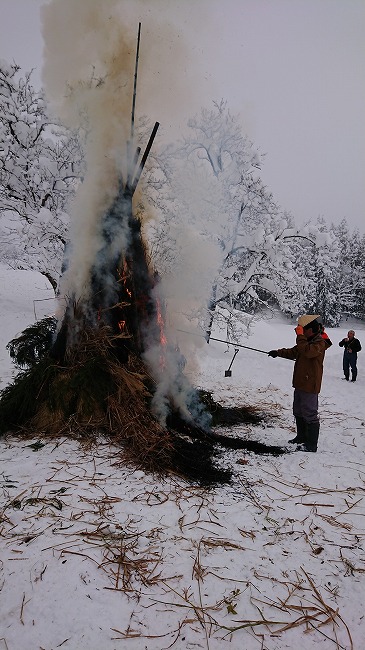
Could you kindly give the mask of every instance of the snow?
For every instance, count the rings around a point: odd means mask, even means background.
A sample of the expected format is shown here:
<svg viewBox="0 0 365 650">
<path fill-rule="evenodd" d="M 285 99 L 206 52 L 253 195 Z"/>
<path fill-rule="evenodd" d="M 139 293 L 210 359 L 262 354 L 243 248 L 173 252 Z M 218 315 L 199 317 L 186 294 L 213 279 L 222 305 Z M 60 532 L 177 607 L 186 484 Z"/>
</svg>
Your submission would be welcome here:
<svg viewBox="0 0 365 650">
<path fill-rule="evenodd" d="M 72 650 L 159 650 L 172 647 L 176 650 L 225 650 L 348 649 L 363 650 L 365 634 L 364 470 L 365 426 L 363 351 L 359 356 L 359 374 L 357 383 L 342 382 L 342 351 L 337 344 L 351 327 L 364 344 L 364 325 L 349 320 L 336 329 L 326 329 L 333 343 L 326 355 L 323 386 L 320 398 L 321 430 L 318 454 L 294 453 L 287 441 L 294 433 L 291 399 L 292 362 L 241 348 L 232 366 L 232 378 L 224 377 L 235 349 L 214 341 L 200 350 L 200 369 L 190 380 L 210 391 L 222 404 L 254 404 L 271 417 L 266 425 L 240 427 L 240 435 L 272 444 L 287 445 L 288 453 L 280 457 L 260 456 L 240 451 L 224 451 L 219 462 L 234 469 L 233 484 L 206 491 L 173 476 L 163 480 L 123 465 L 117 449 L 103 441 L 96 447 L 87 447 L 70 440 L 23 440 L 10 435 L 1 440 L 1 498 L 0 552 L 1 618 L 0 649 L 9 650 L 67 649 Z M 15 374 L 5 344 L 36 319 L 53 312 L 52 291 L 44 278 L 35 272 L 11 271 L 1 266 L 0 387 L 4 387 Z M 294 345 L 294 325 L 278 318 L 254 322 L 251 336 L 240 343 L 263 350 Z"/>
</svg>

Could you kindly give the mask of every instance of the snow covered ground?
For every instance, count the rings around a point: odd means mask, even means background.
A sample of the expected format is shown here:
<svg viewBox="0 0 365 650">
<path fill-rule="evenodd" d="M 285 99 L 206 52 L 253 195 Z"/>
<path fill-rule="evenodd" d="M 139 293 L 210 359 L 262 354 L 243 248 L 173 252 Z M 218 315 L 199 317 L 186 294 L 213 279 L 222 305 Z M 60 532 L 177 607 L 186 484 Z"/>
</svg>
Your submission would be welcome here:
<svg viewBox="0 0 365 650">
<path fill-rule="evenodd" d="M 205 491 L 172 477 L 163 481 L 122 465 L 117 449 L 102 443 L 96 448 L 81 448 L 75 441 L 20 440 L 10 436 L 0 441 L 1 518 L 0 523 L 0 650 L 101 650 L 184 650 L 238 650 L 331 649 L 362 650 L 365 646 L 365 470 L 364 466 L 365 434 L 365 352 L 359 353 L 359 375 L 357 383 L 342 382 L 342 351 L 337 344 L 351 326 L 364 346 L 364 327 L 348 320 L 341 328 L 327 331 L 334 344 L 326 354 L 323 388 L 320 398 L 321 430 L 318 454 L 295 452 L 287 445 L 288 453 L 280 457 L 258 456 L 240 451 L 225 451 L 219 462 L 234 469 L 233 484 Z M 256 405 L 271 417 L 271 425 L 239 427 L 242 436 L 284 446 L 293 434 L 291 362 L 241 348 L 232 367 L 232 378 L 224 377 L 234 350 L 214 341 L 201 350 L 200 372 L 192 379 L 222 403 Z M 5 344 L 28 325 L 52 310 L 52 291 L 40 274 L 6 270 L 0 266 L 0 389 L 15 376 Z M 294 325 L 275 320 L 257 322 L 250 337 L 241 343 L 264 350 L 295 345 Z"/>
</svg>

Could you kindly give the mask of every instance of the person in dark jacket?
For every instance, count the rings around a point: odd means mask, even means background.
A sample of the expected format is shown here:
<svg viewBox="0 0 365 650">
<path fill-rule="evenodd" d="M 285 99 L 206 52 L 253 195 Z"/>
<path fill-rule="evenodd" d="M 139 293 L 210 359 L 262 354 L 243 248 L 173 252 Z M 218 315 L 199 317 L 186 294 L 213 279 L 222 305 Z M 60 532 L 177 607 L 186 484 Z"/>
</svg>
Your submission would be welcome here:
<svg viewBox="0 0 365 650">
<path fill-rule="evenodd" d="M 351 381 L 355 383 L 357 376 L 357 354 L 361 349 L 361 345 L 359 340 L 355 336 L 355 330 L 349 330 L 347 336 L 340 341 L 339 344 L 340 347 L 344 347 L 343 362 L 343 366 L 344 378 L 349 382 L 350 367 L 351 369 L 351 374 L 352 378 Z"/>
<path fill-rule="evenodd" d="M 285 348 L 271 351 L 267 354 L 272 358 L 280 357 L 294 360 L 293 385 L 294 389 L 293 412 L 296 422 L 297 436 L 288 442 L 302 445 L 301 449 L 310 452 L 316 452 L 317 448 L 320 426 L 318 412 L 318 396 L 320 392 L 323 372 L 323 363 L 326 349 L 329 347 L 322 335 L 322 327 L 321 320 L 319 315 L 310 314 L 301 316 L 298 320 L 298 325 L 295 329 L 296 335 L 296 345 L 292 348 Z"/>
</svg>

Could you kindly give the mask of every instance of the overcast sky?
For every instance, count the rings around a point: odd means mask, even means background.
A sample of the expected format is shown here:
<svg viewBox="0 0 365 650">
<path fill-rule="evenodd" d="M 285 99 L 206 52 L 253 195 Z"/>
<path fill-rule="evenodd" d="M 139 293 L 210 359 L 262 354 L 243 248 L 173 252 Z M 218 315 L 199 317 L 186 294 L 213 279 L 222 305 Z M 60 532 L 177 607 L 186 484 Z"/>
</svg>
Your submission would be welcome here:
<svg viewBox="0 0 365 650">
<path fill-rule="evenodd" d="M 244 130 L 265 157 L 261 176 L 282 207 L 292 212 L 298 223 L 322 215 L 328 221 L 340 222 L 345 216 L 351 226 L 365 232 L 365 79 L 365 0 L 164 0 L 146 0 L 144 12 L 141 12 L 142 30 L 148 29 L 149 17 L 153 12 L 165 22 L 173 23 L 168 51 L 172 54 L 162 62 L 155 59 L 156 65 L 151 74 L 156 92 L 150 107 L 152 120 L 158 120 L 165 129 L 175 128 L 203 106 L 210 106 L 212 100 L 226 99 L 232 112 L 240 114 Z M 0 0 L 0 58 L 19 63 L 24 69 L 37 68 L 36 78 L 40 84 L 43 46 L 39 9 L 44 0 Z M 163 83 L 176 102 L 159 101 Z M 163 46 L 157 37 L 155 47 Z M 141 56 L 148 57 L 141 46 Z M 78 3 L 89 0 L 74 0 Z"/>
</svg>

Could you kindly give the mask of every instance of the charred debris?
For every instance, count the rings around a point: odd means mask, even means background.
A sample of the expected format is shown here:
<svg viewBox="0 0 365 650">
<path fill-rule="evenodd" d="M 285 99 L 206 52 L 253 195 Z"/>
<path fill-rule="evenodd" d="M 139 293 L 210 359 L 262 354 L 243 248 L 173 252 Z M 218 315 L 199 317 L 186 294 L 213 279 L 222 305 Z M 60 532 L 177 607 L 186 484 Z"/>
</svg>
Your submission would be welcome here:
<svg viewBox="0 0 365 650">
<path fill-rule="evenodd" d="M 146 245 L 143 240 L 140 221 L 133 214 L 133 197 L 160 124 L 155 124 L 143 155 L 138 147 L 132 153 L 140 29 L 139 25 L 136 59 L 130 141 L 127 145 L 128 170 L 125 178 L 120 177 L 116 196 L 101 218 L 102 245 L 94 261 L 86 300 L 73 295 L 68 297 L 62 321 L 58 323 L 55 318 L 45 319 L 28 328 L 7 346 L 20 372 L 13 382 L 0 393 L 0 433 L 14 432 L 24 436 L 54 437 L 65 436 L 94 441 L 102 436 L 121 447 L 124 460 L 148 471 L 160 474 L 174 473 L 202 486 L 208 486 L 231 481 L 231 471 L 220 467 L 216 460 L 224 448 L 278 455 L 285 453 L 285 449 L 218 433 L 224 427 L 245 423 L 258 424 L 265 419 L 265 415 L 250 407 L 224 407 L 214 401 L 212 395 L 189 386 L 178 358 L 176 364 L 177 384 L 186 394 L 186 407 L 182 413 L 173 394 L 164 396 L 168 403 L 168 414 L 164 421 L 156 417 L 152 406 L 157 387 L 156 380 L 144 359 L 147 346 L 155 346 L 159 351 L 163 373 L 164 355 L 169 345 L 164 329 L 164 308 L 157 296 L 158 274 L 148 266 Z M 204 415 L 204 426 L 194 420 L 196 411 Z M 127 241 L 125 247 L 117 248 L 114 242 Z"/>
</svg>

